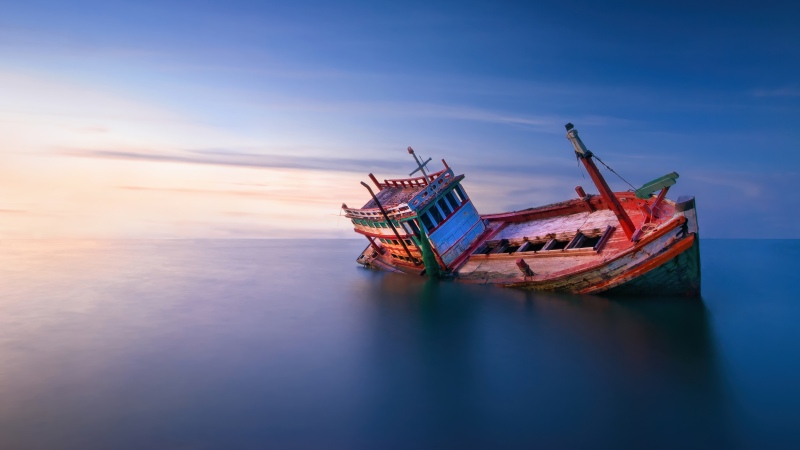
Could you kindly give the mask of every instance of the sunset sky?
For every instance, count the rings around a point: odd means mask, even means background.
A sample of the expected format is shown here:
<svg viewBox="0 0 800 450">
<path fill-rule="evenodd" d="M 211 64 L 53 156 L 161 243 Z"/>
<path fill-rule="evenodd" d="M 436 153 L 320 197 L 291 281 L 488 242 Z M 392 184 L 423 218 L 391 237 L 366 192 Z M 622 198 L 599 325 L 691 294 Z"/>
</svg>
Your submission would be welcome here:
<svg viewBox="0 0 800 450">
<path fill-rule="evenodd" d="M 673 170 L 681 176 L 669 195 L 696 194 L 702 234 L 712 238 L 800 238 L 800 76 L 800 8 L 789 3 L 753 2 L 432 2 L 82 1 L 4 1 L 0 7 L 0 238 L 162 238 L 355 237 L 347 220 L 338 216 L 341 203 L 361 207 L 369 194 L 358 184 L 372 171 L 381 179 L 407 176 L 414 167 L 405 147 L 437 162 L 443 158 L 466 178 L 464 185 L 482 214 L 524 208 L 572 198 L 576 184 L 597 192 L 577 164 L 562 125 L 573 122 L 589 148 L 636 187 Z M 614 190 L 629 189 L 616 176 L 604 171 Z"/>
</svg>

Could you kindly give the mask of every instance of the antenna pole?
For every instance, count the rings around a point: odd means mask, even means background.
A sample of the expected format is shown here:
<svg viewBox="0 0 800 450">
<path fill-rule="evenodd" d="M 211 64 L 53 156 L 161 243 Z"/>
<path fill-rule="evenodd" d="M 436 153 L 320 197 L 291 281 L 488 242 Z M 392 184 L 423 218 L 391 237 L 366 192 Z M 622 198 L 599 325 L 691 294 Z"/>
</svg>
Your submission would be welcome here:
<svg viewBox="0 0 800 450">
<path fill-rule="evenodd" d="M 408 175 L 411 176 L 418 171 L 421 171 L 423 175 L 426 184 L 428 184 L 428 176 L 425 170 L 425 165 L 433 159 L 429 157 L 427 161 L 423 162 L 418 158 L 414 151 L 412 147 L 408 146 L 408 153 L 413 156 L 418 166 L 419 167 L 412 172 Z"/>
</svg>

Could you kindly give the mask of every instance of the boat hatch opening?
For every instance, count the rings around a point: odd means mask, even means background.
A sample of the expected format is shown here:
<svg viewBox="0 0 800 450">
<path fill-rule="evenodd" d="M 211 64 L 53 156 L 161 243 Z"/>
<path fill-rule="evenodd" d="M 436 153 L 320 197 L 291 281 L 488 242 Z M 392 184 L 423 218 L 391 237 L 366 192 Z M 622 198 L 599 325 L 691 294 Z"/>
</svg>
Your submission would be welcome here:
<svg viewBox="0 0 800 450">
<path fill-rule="evenodd" d="M 484 244 L 477 249 L 472 253 L 475 255 L 484 254 L 488 254 L 488 253 L 491 249 L 488 245 Z"/>
<path fill-rule="evenodd" d="M 543 241 L 539 242 L 526 242 L 519 251 L 524 252 L 537 252 L 542 249 L 543 249 L 545 244 L 547 244 L 547 241 Z"/>
<path fill-rule="evenodd" d="M 545 246 L 542 250 L 562 250 L 566 248 L 570 241 L 568 240 L 563 240 L 551 239 Z"/>
<path fill-rule="evenodd" d="M 485 242 L 473 252 L 474 255 L 495 253 L 494 251 L 500 243 L 500 241 L 494 241 L 490 242 Z"/>
<path fill-rule="evenodd" d="M 519 252 L 534 252 L 541 251 L 547 243 L 549 241 L 532 242 L 528 241 L 520 248 Z"/>
<path fill-rule="evenodd" d="M 503 239 L 498 243 L 496 243 L 496 245 L 492 251 L 489 253 L 494 254 L 503 253 L 507 252 L 507 248 L 509 247 L 509 242 L 507 239 Z"/>
<path fill-rule="evenodd" d="M 601 235 L 596 236 L 592 237 L 583 236 L 583 239 L 572 248 L 592 248 L 600 241 Z"/>
<path fill-rule="evenodd" d="M 592 247 L 596 244 L 600 237 L 591 238 L 585 235 L 581 232 L 577 232 L 576 234 L 569 243 L 566 247 L 566 249 L 576 249 L 583 248 Z"/>
</svg>

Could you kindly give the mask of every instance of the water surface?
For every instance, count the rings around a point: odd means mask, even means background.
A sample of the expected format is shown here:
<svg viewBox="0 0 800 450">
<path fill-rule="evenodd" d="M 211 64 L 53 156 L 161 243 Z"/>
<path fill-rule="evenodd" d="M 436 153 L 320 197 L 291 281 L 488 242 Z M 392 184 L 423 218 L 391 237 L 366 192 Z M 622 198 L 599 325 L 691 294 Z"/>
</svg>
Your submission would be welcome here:
<svg viewBox="0 0 800 450">
<path fill-rule="evenodd" d="M 798 448 L 800 444 L 800 328 L 794 269 L 800 255 L 800 241 L 705 240 L 702 246 L 703 300 L 652 298 L 607 299 L 602 297 L 541 294 L 379 273 L 359 268 L 353 260 L 365 245 L 360 241 L 235 240 L 220 241 L 177 241 L 1 241 L 0 246 L 0 448 L 384 448 L 693 448 Z"/>
</svg>

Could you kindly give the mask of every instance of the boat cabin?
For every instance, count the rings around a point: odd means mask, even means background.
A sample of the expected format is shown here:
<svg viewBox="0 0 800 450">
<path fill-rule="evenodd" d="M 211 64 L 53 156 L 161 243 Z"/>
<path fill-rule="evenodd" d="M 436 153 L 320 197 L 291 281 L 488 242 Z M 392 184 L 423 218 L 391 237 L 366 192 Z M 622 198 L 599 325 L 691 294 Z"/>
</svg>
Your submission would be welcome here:
<svg viewBox="0 0 800 450">
<path fill-rule="evenodd" d="M 346 216 L 351 219 L 355 231 L 368 239 L 374 251 L 374 256 L 365 251 L 359 259 L 371 259 L 370 263 L 380 265 L 389 257 L 394 265 L 423 268 L 423 240 L 427 240 L 438 265 L 445 270 L 472 246 L 486 230 L 486 226 L 461 183 L 465 175 L 456 175 L 443 159 L 444 170 L 428 174 L 424 169 L 429 159 L 417 169 L 424 173 L 420 177 L 379 181 L 373 174 L 368 174 L 378 192 L 365 183 L 361 183 L 370 191 L 371 198 L 362 208 L 349 208 L 343 205 Z M 377 258 L 379 254 L 385 258 Z"/>
</svg>

